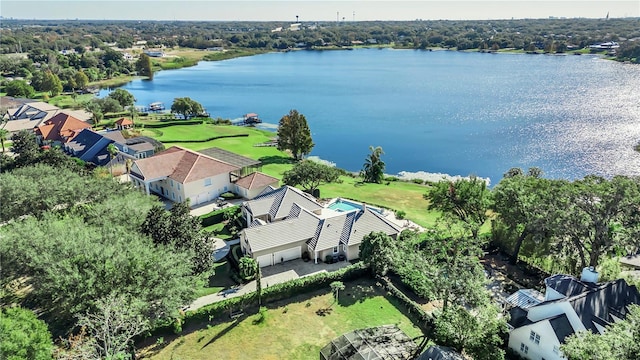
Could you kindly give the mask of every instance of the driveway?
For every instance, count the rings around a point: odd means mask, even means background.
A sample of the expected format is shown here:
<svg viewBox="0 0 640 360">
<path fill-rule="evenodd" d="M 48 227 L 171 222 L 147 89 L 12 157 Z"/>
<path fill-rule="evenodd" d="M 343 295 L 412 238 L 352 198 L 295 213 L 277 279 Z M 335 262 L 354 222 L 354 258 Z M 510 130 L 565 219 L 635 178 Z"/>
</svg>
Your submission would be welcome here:
<svg viewBox="0 0 640 360">
<path fill-rule="evenodd" d="M 322 272 L 331 272 L 350 265 L 349 261 L 343 261 L 332 264 L 320 263 L 315 265 L 312 261 L 304 262 L 301 258 L 276 265 L 262 268 L 262 278 L 261 284 L 263 288 L 276 284 Z M 207 305 L 224 300 L 228 298 L 240 296 L 252 292 L 256 290 L 256 280 L 228 289 L 223 290 L 217 293 L 201 297 L 195 300 L 187 309 L 192 311 Z"/>
</svg>

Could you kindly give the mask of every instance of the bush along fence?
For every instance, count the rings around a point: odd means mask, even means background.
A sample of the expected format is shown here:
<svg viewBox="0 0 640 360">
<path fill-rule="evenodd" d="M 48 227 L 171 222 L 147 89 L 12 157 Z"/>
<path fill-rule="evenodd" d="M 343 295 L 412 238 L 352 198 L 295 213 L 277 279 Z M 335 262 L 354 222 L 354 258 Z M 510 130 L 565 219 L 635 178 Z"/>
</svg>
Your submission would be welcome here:
<svg viewBox="0 0 640 360">
<path fill-rule="evenodd" d="M 420 305 L 413 301 L 400 290 L 386 277 L 377 277 L 384 289 L 399 300 L 407 308 L 407 316 L 422 330 L 424 335 L 430 336 L 433 332 L 433 326 L 434 319 L 433 315 L 426 313 L 420 306 Z"/>
<path fill-rule="evenodd" d="M 331 282 L 338 281 L 351 281 L 365 276 L 369 276 L 370 272 L 367 267 L 360 262 L 333 272 L 320 273 L 310 276 L 292 280 L 284 283 L 275 284 L 262 289 L 261 298 L 262 304 L 264 304 L 289 298 L 301 294 L 322 289 L 328 289 Z M 193 322 L 209 321 L 213 319 L 231 315 L 239 312 L 246 308 L 258 305 L 258 298 L 256 291 L 250 293 L 211 304 L 194 311 L 187 311 L 182 318 L 176 318 L 172 324 L 164 323 L 151 331 L 151 335 L 158 335 L 165 334 L 169 332 L 179 333 L 183 327 L 188 325 Z"/>
</svg>

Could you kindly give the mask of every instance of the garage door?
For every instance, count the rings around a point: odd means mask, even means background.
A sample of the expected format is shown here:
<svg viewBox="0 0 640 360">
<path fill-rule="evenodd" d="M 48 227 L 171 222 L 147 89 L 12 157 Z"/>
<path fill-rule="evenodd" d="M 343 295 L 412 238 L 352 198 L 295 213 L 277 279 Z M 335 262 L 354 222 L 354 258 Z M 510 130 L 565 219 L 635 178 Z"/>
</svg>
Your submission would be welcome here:
<svg viewBox="0 0 640 360">
<path fill-rule="evenodd" d="M 270 266 L 274 264 L 272 262 L 273 254 L 271 253 L 268 254 L 260 256 L 257 257 L 257 261 L 260 267 Z"/>
<path fill-rule="evenodd" d="M 277 263 L 297 259 L 301 257 L 301 248 L 299 245 L 298 247 L 292 248 L 274 253 L 274 262 Z"/>
</svg>

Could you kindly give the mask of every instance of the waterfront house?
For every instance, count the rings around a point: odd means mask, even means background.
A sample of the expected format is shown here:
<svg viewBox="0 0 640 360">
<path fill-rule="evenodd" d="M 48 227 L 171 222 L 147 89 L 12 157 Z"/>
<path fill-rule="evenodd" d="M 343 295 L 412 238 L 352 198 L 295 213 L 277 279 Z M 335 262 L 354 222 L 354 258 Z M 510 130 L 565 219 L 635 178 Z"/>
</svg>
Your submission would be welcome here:
<svg viewBox="0 0 640 360">
<path fill-rule="evenodd" d="M 380 212 L 370 209 L 363 204 L 361 208 L 348 211 L 336 211 L 322 205 L 310 195 L 290 186 L 284 186 L 280 188 L 268 188 L 252 200 L 243 203 L 242 212 L 249 226 L 240 233 L 240 242 L 243 253 L 255 259 L 261 267 L 273 265 L 302 257 L 305 252 L 315 263 L 324 261 L 351 260 L 359 258 L 359 248 L 363 238 L 370 233 L 380 231 L 395 238 L 400 231 L 400 227 L 387 219 Z"/>
<path fill-rule="evenodd" d="M 167 149 L 148 158 L 136 160 L 132 165 L 130 176 L 132 183 L 149 194 L 154 193 L 175 202 L 189 201 L 190 206 L 196 205 L 217 199 L 224 192 L 231 191 L 233 180 L 239 178 L 240 167 L 228 163 L 194 151 L 176 146 Z"/>
<path fill-rule="evenodd" d="M 526 359 L 537 360 L 541 359 L 552 360 L 563 359 L 560 347 L 569 335 L 582 331 L 590 331 L 596 334 L 603 334 L 607 326 L 626 317 L 629 305 L 640 304 L 640 294 L 635 286 L 630 286 L 622 279 L 604 283 L 598 283 L 598 273 L 592 268 L 584 268 L 580 279 L 567 275 L 555 275 L 545 279 L 546 290 L 544 296 L 536 292 L 520 292 L 509 297 L 508 304 L 511 317 L 508 324 L 510 329 L 508 347 Z"/>
</svg>

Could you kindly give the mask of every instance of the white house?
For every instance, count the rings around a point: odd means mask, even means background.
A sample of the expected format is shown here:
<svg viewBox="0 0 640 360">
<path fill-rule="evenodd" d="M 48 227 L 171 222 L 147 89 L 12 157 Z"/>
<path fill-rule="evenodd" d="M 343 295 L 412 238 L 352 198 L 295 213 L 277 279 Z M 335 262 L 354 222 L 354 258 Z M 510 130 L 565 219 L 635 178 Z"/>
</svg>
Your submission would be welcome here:
<svg viewBox="0 0 640 360">
<path fill-rule="evenodd" d="M 524 358 L 535 360 L 557 360 L 564 359 L 560 350 L 561 345 L 569 335 L 582 331 L 590 331 L 596 334 L 603 333 L 607 325 L 625 318 L 630 304 L 640 304 L 640 294 L 635 286 L 630 286 L 622 279 L 605 283 L 597 283 L 598 274 L 591 268 L 585 268 L 580 279 L 567 275 L 555 275 L 545 279 L 546 290 L 543 298 L 536 290 L 521 290 L 509 297 L 508 302 L 512 307 L 510 311 L 511 318 L 509 322 L 510 331 L 508 346 Z"/>
</svg>

